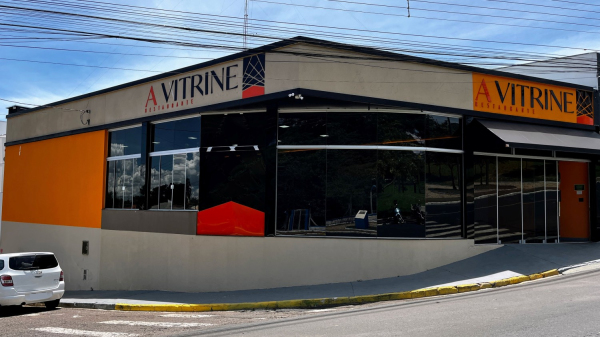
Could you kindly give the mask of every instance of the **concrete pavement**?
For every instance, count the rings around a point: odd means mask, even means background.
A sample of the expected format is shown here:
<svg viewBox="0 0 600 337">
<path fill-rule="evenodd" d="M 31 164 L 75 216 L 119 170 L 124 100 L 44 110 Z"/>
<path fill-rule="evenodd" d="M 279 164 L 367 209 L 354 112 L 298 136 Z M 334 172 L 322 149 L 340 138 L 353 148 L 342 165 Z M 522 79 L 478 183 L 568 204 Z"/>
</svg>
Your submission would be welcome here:
<svg viewBox="0 0 600 337">
<path fill-rule="evenodd" d="M 362 296 L 407 291 L 438 286 L 488 282 L 511 277 L 531 274 L 556 269 L 600 259 L 600 243 L 570 243 L 568 244 L 541 244 L 507 245 L 471 258 L 413 275 L 375 280 L 308 286 L 223 292 L 187 293 L 152 291 L 67 291 L 61 303 L 68 306 L 91 307 L 108 309 L 118 303 L 137 304 L 193 304 L 257 302 L 305 299 Z"/>
</svg>

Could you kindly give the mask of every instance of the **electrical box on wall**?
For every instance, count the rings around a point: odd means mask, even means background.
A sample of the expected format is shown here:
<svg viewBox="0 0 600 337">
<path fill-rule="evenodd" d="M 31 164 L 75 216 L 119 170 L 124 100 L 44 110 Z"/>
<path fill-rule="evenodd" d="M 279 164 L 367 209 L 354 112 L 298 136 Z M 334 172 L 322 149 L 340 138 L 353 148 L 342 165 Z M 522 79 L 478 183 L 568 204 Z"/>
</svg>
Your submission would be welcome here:
<svg viewBox="0 0 600 337">
<path fill-rule="evenodd" d="M 89 255 L 89 241 L 83 241 L 82 244 L 82 254 L 85 255 Z"/>
</svg>

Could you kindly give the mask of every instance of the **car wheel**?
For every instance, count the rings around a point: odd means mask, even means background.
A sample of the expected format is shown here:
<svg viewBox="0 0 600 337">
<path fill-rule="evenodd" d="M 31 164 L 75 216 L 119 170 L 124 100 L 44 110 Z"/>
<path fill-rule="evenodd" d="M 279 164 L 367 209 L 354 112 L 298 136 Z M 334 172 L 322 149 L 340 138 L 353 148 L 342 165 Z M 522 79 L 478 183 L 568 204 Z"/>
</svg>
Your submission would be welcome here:
<svg viewBox="0 0 600 337">
<path fill-rule="evenodd" d="M 60 302 L 60 299 L 57 299 L 57 300 L 46 302 L 44 303 L 46 308 L 52 310 L 57 308 Z"/>
</svg>

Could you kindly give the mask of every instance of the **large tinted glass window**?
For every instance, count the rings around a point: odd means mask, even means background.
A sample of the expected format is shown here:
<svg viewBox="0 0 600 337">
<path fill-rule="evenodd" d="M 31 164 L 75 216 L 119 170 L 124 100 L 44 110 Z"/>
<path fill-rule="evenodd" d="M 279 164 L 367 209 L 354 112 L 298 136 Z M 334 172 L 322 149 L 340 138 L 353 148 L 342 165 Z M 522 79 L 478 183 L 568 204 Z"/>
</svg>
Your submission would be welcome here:
<svg viewBox="0 0 600 337">
<path fill-rule="evenodd" d="M 152 152 L 165 151 L 181 149 L 196 148 L 200 147 L 200 128 L 201 121 L 200 116 L 196 118 L 192 118 L 154 124 L 153 126 L 152 145 Z"/>
<path fill-rule="evenodd" d="M 263 212 L 265 211 L 265 165 L 263 157 L 266 146 L 265 128 L 268 119 L 266 113 L 231 113 L 227 115 L 208 115 L 202 116 L 202 146 L 200 158 L 200 188 L 202 195 L 199 201 L 199 209 L 203 210 L 224 204 L 231 201 L 244 206 Z"/>
<path fill-rule="evenodd" d="M 522 170 L 523 178 L 522 182 L 523 186 L 523 239 L 528 243 L 542 243 L 545 239 L 545 210 L 544 181 L 544 160 L 523 159 L 522 164 Z"/>
<path fill-rule="evenodd" d="M 187 154 L 177 154 L 173 156 L 173 202 L 172 209 L 184 209 L 185 199 L 186 166 L 186 162 Z"/>
<path fill-rule="evenodd" d="M 546 191 L 546 243 L 556 243 L 558 240 L 558 186 L 557 161 L 545 161 Z"/>
<path fill-rule="evenodd" d="M 498 208 L 499 226 L 498 230 L 500 243 L 519 243 L 522 237 L 521 178 L 521 159 L 504 158 L 500 157 L 498 160 Z"/>
<path fill-rule="evenodd" d="M 106 193 L 105 208 L 114 208 L 115 202 L 114 204 L 115 192 L 115 167 L 116 161 L 109 161 L 107 164 L 107 180 Z"/>
<path fill-rule="evenodd" d="M 320 145 L 327 144 L 327 141 L 326 112 L 315 112 L 313 113 L 280 113 L 278 120 L 278 133 L 279 145 L 298 145 L 302 144 L 307 145 Z"/>
<path fill-rule="evenodd" d="M 333 150 L 327 152 L 327 172 L 326 227 L 327 235 L 376 236 L 377 230 L 377 150 Z M 356 224 L 355 217 L 359 211 L 365 211 L 368 218 L 364 223 Z"/>
<path fill-rule="evenodd" d="M 109 143 L 108 156 L 111 157 L 127 155 L 138 154 L 141 152 L 141 141 L 142 143 L 141 134 L 141 126 L 137 127 L 114 131 L 109 132 L 108 139 L 109 137 Z"/>
<path fill-rule="evenodd" d="M 425 197 L 426 201 L 426 220 L 425 229 L 427 238 L 458 238 L 462 236 L 462 226 L 461 195 L 460 191 L 461 181 L 460 177 L 461 173 L 461 162 L 462 156 L 458 154 L 428 152 L 426 155 L 427 172 L 426 179 Z"/>
<path fill-rule="evenodd" d="M 151 157 L 150 188 L 149 205 L 148 205 L 150 209 L 158 209 L 160 189 L 160 168 L 161 156 Z"/>
<path fill-rule="evenodd" d="M 378 151 L 378 203 L 377 214 L 380 219 L 376 234 L 380 237 L 426 237 L 424 205 L 425 207 L 425 152 L 409 151 Z"/>
<path fill-rule="evenodd" d="M 200 162 L 200 156 L 198 152 L 194 153 L 186 153 L 186 162 L 185 183 L 186 187 L 185 194 L 185 209 L 194 210 L 198 210 L 200 196 L 199 195 Z"/>
<path fill-rule="evenodd" d="M 496 180 L 497 176 L 496 171 L 496 157 L 480 156 L 475 156 L 474 161 L 474 170 L 475 174 L 474 178 L 475 206 L 474 215 L 475 217 L 474 236 L 475 243 L 481 244 L 488 243 L 497 243 L 497 185 Z"/>
<path fill-rule="evenodd" d="M 326 150 L 280 150 L 278 156 L 278 165 L 277 206 L 278 210 L 277 229 L 280 234 L 298 234 L 325 235 L 326 193 Z"/>
<path fill-rule="evenodd" d="M 378 130 L 377 134 L 378 138 L 377 144 L 389 146 L 425 146 L 424 134 L 425 128 L 425 114 L 403 113 L 382 113 L 384 112 L 378 114 Z"/>
<path fill-rule="evenodd" d="M 377 144 L 377 112 L 345 112 L 327 111 L 327 143 L 331 145 L 373 145 Z"/>
<path fill-rule="evenodd" d="M 431 115 L 427 115 L 426 118 L 425 143 L 427 147 L 457 149 L 462 149 L 462 133 L 460 125 L 460 119 L 453 117 L 447 117 Z"/>
</svg>

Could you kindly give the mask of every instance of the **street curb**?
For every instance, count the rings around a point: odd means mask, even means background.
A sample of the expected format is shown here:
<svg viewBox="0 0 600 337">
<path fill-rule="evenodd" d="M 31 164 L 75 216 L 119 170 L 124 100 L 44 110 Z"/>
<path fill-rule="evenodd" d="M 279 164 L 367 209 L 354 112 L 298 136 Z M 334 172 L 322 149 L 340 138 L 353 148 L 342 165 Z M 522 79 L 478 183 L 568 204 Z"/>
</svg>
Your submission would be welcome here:
<svg viewBox="0 0 600 337">
<path fill-rule="evenodd" d="M 296 300 L 271 301 L 265 302 L 233 303 L 201 304 L 134 304 L 118 303 L 114 305 L 109 304 L 63 303 L 60 307 L 129 311 L 190 312 L 224 311 L 247 310 L 305 309 L 323 308 L 347 305 L 354 305 L 386 301 L 421 298 L 477 291 L 483 289 L 496 288 L 516 284 L 533 280 L 560 275 L 559 269 L 553 269 L 548 271 L 489 282 L 427 288 L 410 291 L 373 295 Z"/>
</svg>

